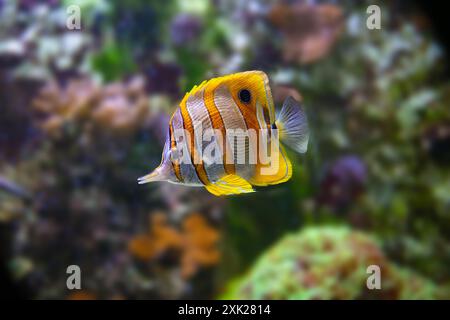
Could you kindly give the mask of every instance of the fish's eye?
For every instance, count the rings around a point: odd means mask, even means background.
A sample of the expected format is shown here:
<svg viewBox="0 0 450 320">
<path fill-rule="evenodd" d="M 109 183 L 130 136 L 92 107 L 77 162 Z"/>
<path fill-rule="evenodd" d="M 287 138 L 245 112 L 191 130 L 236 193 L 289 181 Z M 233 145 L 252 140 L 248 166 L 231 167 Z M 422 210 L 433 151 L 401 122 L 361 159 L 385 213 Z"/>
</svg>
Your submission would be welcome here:
<svg viewBox="0 0 450 320">
<path fill-rule="evenodd" d="M 250 91 L 246 89 L 241 89 L 243 90 L 240 90 L 238 95 L 240 100 L 245 103 L 249 103 L 251 100 L 251 95 Z"/>
</svg>

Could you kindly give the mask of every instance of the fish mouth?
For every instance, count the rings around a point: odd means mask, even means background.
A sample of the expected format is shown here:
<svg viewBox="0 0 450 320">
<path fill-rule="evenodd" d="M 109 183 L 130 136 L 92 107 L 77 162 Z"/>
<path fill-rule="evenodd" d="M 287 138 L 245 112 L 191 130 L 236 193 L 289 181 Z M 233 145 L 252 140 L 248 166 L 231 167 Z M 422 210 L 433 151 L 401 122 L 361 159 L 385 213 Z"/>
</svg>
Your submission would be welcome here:
<svg viewBox="0 0 450 320">
<path fill-rule="evenodd" d="M 138 184 L 143 184 L 156 181 L 160 181 L 160 175 L 157 169 L 154 170 L 154 171 L 149 174 L 146 175 L 138 178 L 138 180 L 137 178 Z"/>
<path fill-rule="evenodd" d="M 166 181 L 170 180 L 170 171 L 171 165 L 167 162 L 162 162 L 159 166 L 150 173 L 137 179 L 138 183 L 139 184 L 143 184 L 151 182 L 162 181 Z"/>
</svg>

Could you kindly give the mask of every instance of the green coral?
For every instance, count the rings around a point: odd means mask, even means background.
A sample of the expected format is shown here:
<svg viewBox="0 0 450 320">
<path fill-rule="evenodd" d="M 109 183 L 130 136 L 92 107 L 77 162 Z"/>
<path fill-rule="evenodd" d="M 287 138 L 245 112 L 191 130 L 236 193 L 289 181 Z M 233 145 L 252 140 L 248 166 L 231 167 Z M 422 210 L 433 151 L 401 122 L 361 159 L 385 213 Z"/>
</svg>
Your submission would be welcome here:
<svg viewBox="0 0 450 320">
<path fill-rule="evenodd" d="M 443 296 L 441 290 L 432 282 L 413 272 L 397 266 L 390 262 L 383 253 L 376 239 L 362 232 L 352 231 L 348 228 L 332 226 L 334 227 L 309 227 L 298 233 L 287 235 L 264 254 L 259 259 L 247 275 L 236 281 L 222 298 L 241 299 L 431 299 Z M 379 266 L 381 271 L 381 289 L 367 290 L 367 279 L 373 273 L 368 273 L 367 268 L 371 265 Z"/>
</svg>

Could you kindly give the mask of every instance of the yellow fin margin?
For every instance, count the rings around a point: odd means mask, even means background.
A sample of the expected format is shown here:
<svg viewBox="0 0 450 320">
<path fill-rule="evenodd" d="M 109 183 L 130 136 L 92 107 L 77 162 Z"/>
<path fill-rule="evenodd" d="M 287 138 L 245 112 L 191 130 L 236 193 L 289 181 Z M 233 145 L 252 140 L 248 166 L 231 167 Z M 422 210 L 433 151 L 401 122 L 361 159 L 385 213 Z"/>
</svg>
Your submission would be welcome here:
<svg viewBox="0 0 450 320">
<path fill-rule="evenodd" d="M 257 186 L 263 186 L 279 184 L 287 181 L 291 178 L 292 174 L 292 165 L 282 145 L 280 145 L 278 156 L 279 158 L 279 163 L 278 170 L 272 174 L 268 174 L 263 171 L 269 169 L 271 165 L 266 165 L 258 164 L 256 167 L 255 174 L 249 181 L 252 185 Z"/>
</svg>

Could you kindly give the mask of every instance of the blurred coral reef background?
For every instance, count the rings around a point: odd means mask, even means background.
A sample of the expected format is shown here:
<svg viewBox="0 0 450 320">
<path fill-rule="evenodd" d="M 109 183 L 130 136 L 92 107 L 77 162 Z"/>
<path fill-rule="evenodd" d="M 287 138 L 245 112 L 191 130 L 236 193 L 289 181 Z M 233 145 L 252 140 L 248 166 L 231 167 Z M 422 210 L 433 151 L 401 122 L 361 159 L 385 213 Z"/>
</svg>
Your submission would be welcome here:
<svg viewBox="0 0 450 320">
<path fill-rule="evenodd" d="M 235 299 L 423 299 L 450 298 L 450 95 L 445 52 L 432 33 L 429 18 L 407 1 L 376 1 L 382 9 L 382 30 L 366 29 L 367 7 L 375 1 L 190 0 L 123 1 L 1 0 L 0 9 L 0 236 L 2 262 L 13 284 L 24 297 L 36 299 L 148 299 L 202 298 Z M 169 118 L 186 90 L 210 77 L 256 68 L 268 72 L 277 108 L 289 94 L 305 104 L 312 133 L 308 152 L 302 156 L 290 153 L 295 168 L 290 182 L 243 196 L 217 198 L 201 188 L 191 188 L 164 183 L 138 186 L 135 179 L 158 165 Z M 82 290 L 71 291 L 66 288 L 66 267 L 75 264 L 82 269 Z M 366 289 L 367 267 L 374 263 L 382 269 L 382 290 Z M 73 3 L 81 6 L 81 30 L 66 29 L 67 7 Z"/>
</svg>

